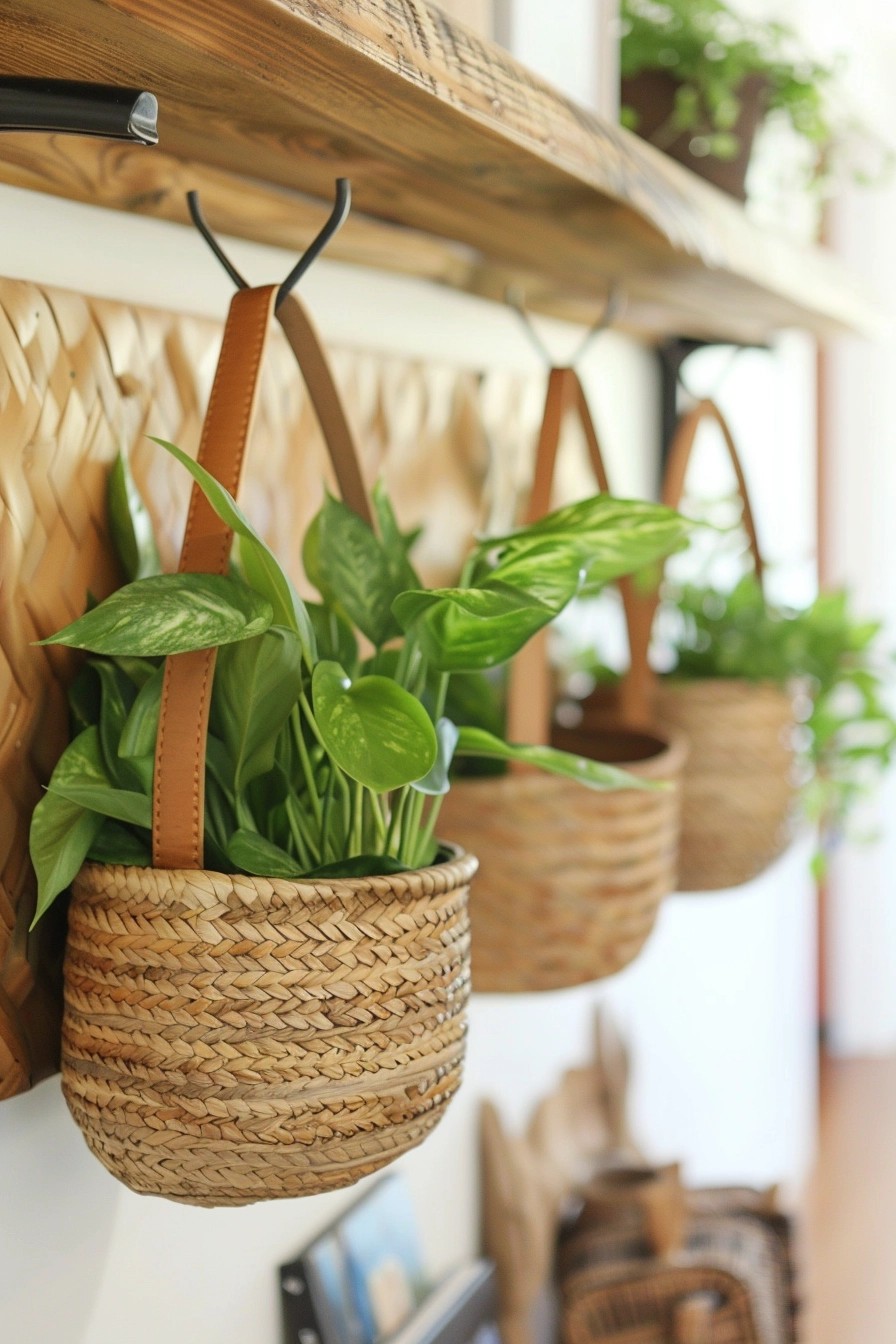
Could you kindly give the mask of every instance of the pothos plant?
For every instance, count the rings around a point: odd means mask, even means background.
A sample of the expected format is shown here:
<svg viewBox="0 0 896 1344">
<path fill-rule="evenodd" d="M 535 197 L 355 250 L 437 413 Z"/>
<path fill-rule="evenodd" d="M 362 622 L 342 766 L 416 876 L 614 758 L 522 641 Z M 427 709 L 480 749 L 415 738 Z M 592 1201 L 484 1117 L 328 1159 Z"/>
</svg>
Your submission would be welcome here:
<svg viewBox="0 0 896 1344">
<path fill-rule="evenodd" d="M 805 610 L 793 610 L 770 604 L 754 576 L 747 575 L 728 593 L 694 583 L 666 590 L 665 599 L 674 613 L 674 675 L 688 677 L 737 677 L 785 685 L 799 682 L 805 692 L 802 743 L 808 776 L 803 792 L 806 809 L 830 843 L 842 833 L 855 806 L 892 761 L 896 747 L 896 721 L 887 703 L 893 692 L 893 659 L 880 647 L 881 622 L 856 617 L 845 591 L 824 592 Z"/>
<path fill-rule="evenodd" d="M 206 758 L 204 860 L 209 869 L 280 878 L 374 875 L 423 866 L 438 859 L 437 818 L 455 756 L 521 760 L 597 789 L 640 786 L 619 769 L 543 747 L 510 743 L 483 728 L 454 723 L 443 713 L 451 676 L 497 667 L 509 659 L 577 595 L 657 560 L 682 545 L 691 524 L 672 509 L 603 495 L 565 507 L 518 531 L 474 543 L 456 587 L 427 589 L 408 556 L 413 537 L 402 533 L 383 489 L 373 490 L 376 530 L 336 499 L 328 496 L 305 535 L 302 561 L 321 601 L 303 602 L 277 559 L 224 488 L 178 447 L 157 440 L 191 475 L 239 543 L 229 576 L 162 573 L 150 518 L 122 458 L 111 473 L 109 499 L 112 534 L 129 582 L 45 642 L 91 653 L 69 691 L 74 738 L 62 755 L 33 817 L 30 849 L 38 880 L 37 920 L 86 861 L 147 866 L 151 861 L 151 794 L 165 655 L 217 647 Z"/>
</svg>

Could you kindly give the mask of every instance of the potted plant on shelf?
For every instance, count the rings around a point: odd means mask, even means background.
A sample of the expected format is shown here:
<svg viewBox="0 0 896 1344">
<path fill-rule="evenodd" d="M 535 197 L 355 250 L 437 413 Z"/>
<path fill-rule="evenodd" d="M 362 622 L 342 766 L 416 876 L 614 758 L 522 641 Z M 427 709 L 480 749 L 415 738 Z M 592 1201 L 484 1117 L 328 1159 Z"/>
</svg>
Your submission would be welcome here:
<svg viewBox="0 0 896 1344">
<path fill-rule="evenodd" d="M 785 23 L 748 18 L 723 0 L 621 0 L 622 37 L 620 50 L 622 123 L 735 198 L 745 200 L 745 182 L 755 132 L 768 115 L 783 117 L 810 148 L 808 182 L 819 186 L 832 174 L 838 152 L 845 146 L 851 154 L 862 140 L 883 163 L 889 158 L 877 140 L 845 115 L 839 62 L 823 63 L 809 56 L 795 31 Z M 875 175 L 856 168 L 857 180 Z"/>
<path fill-rule="evenodd" d="M 522 761 L 596 789 L 640 786 L 619 770 L 539 746 L 529 747 L 447 720 L 443 711 L 451 674 L 501 665 L 560 612 L 582 587 L 638 568 L 677 548 L 690 525 L 671 508 L 601 496 L 554 512 L 530 527 L 474 546 L 457 588 L 428 590 L 419 582 L 387 497 L 374 491 L 376 529 L 329 496 L 304 538 L 304 566 L 322 601 L 305 602 L 223 485 L 177 448 L 165 445 L 190 473 L 222 525 L 239 536 L 239 554 L 229 574 L 160 574 L 150 520 L 121 461 L 111 479 L 112 529 L 129 583 L 46 641 L 91 653 L 70 689 L 74 735 L 34 815 L 30 846 L 39 881 L 38 917 L 74 878 L 66 972 L 63 1079 L 67 1100 L 94 1153 L 132 1188 L 194 1203 L 223 1204 L 336 1188 L 377 1168 L 426 1136 L 459 1083 L 469 976 L 465 894 L 476 861 L 437 839 L 437 818 L 453 758 L 466 755 Z M 204 869 L 151 868 L 166 701 L 164 658 L 217 648 L 204 771 Z"/>
</svg>

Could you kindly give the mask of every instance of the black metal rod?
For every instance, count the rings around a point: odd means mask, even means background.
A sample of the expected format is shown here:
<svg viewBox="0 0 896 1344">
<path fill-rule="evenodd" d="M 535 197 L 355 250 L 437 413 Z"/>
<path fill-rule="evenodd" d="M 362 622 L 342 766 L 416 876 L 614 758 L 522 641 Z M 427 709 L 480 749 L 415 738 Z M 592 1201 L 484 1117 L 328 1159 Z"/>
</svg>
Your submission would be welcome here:
<svg viewBox="0 0 896 1344">
<path fill-rule="evenodd" d="M 339 178 L 336 182 L 336 199 L 329 218 L 279 287 L 275 306 L 279 307 L 284 300 L 345 222 L 351 209 L 351 188 L 349 179 Z M 188 208 L 194 224 L 217 259 L 238 289 L 248 288 L 248 283 L 227 255 L 208 225 L 202 212 L 198 192 L 194 190 L 187 193 Z"/>
<path fill-rule="evenodd" d="M 249 287 L 248 283 L 229 258 L 213 234 L 202 213 L 198 191 L 190 190 L 187 194 L 188 207 L 193 223 L 219 262 L 232 280 L 237 289 L 245 289 Z"/>
<path fill-rule="evenodd" d="M 348 178 L 337 178 L 335 201 L 329 217 L 317 235 L 282 283 L 278 291 L 276 306 L 279 307 L 345 222 L 351 210 L 351 184 Z"/>
<path fill-rule="evenodd" d="M 0 131 L 36 131 L 81 134 L 153 145 L 158 141 L 157 121 L 158 104 L 154 95 L 144 90 L 63 80 L 11 77 L 0 77 Z"/>
</svg>

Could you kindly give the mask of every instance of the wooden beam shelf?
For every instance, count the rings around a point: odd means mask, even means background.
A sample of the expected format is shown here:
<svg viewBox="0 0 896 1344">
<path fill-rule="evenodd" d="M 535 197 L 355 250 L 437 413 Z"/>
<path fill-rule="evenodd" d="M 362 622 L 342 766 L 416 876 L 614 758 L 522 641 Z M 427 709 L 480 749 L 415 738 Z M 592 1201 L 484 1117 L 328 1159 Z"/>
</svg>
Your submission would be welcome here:
<svg viewBox="0 0 896 1344">
<path fill-rule="evenodd" d="M 626 293 L 626 328 L 652 338 L 670 334 L 763 342 L 781 328 L 798 327 L 823 335 L 840 330 L 870 331 L 877 324 L 872 306 L 835 260 L 820 249 L 795 245 L 757 228 L 738 205 L 630 134 L 571 103 L 502 51 L 448 19 L 426 0 L 171 0 L 23 0 L 0 9 L 1 73 L 139 84 L 160 99 L 160 150 L 137 149 L 59 136 L 0 136 L 0 180 L 117 208 L 185 220 L 184 189 L 197 186 L 216 229 L 298 250 L 315 231 L 337 175 L 350 177 L 357 209 L 331 253 L 334 257 L 434 279 L 476 294 L 500 299 L 509 283 L 519 284 L 534 309 L 578 320 L 593 319 L 614 282 Z"/>
</svg>

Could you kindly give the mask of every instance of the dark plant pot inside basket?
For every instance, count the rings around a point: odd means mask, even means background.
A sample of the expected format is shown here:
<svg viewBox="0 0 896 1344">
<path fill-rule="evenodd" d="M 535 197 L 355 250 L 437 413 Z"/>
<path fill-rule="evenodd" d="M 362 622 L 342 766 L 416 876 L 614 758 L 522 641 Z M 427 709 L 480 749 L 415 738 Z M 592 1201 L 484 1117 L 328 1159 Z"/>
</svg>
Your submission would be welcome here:
<svg viewBox="0 0 896 1344">
<path fill-rule="evenodd" d="M 741 104 L 739 115 L 731 131 L 739 142 L 739 151 L 733 159 L 722 159 L 712 154 L 694 155 L 690 146 L 700 133 L 695 131 L 670 132 L 669 127 L 680 82 L 667 71 L 645 70 L 623 79 L 621 85 L 622 106 L 633 109 L 637 117 L 637 134 L 726 193 L 742 201 L 746 200 L 745 181 L 756 132 L 765 114 L 769 90 L 768 81 L 761 75 L 749 75 L 736 91 Z"/>
</svg>

